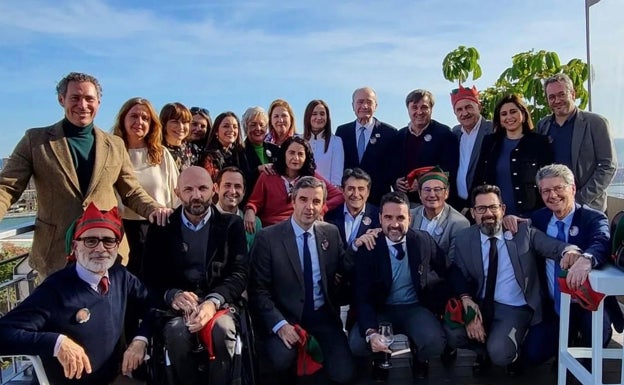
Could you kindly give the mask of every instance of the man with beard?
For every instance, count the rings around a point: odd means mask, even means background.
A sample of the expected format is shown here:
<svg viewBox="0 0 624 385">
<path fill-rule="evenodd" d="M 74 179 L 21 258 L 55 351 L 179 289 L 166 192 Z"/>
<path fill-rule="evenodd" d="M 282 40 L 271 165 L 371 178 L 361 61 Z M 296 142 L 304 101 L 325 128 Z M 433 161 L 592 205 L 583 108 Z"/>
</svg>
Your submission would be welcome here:
<svg viewBox="0 0 624 385">
<path fill-rule="evenodd" d="M 350 332 L 349 341 L 352 352 L 357 356 L 364 357 L 376 352 L 390 353 L 389 347 L 382 342 L 381 336 L 377 333 L 379 322 L 391 322 L 395 333 L 406 334 L 417 347 L 413 367 L 415 378 L 425 378 L 428 373 L 428 359 L 442 353 L 446 343 L 444 331 L 433 313 L 423 305 L 422 290 L 427 284 L 428 274 L 433 268 L 439 276 L 445 274 L 445 255 L 427 232 L 410 230 L 409 200 L 403 192 L 391 192 L 382 197 L 379 217 L 381 225 L 381 233 L 366 233 L 354 241 L 353 246 L 358 249 L 355 259 L 355 302 L 357 310 L 357 322 Z M 384 235 L 378 239 L 379 234 Z"/>
<path fill-rule="evenodd" d="M 231 384 L 233 354 L 235 353 L 236 331 L 231 311 L 219 312 L 227 306 L 237 305 L 247 284 L 248 263 L 244 229 L 242 219 L 235 215 L 223 214 L 212 205 L 213 185 L 209 173 L 203 168 L 193 166 L 182 171 L 175 192 L 182 203 L 169 218 L 169 224 L 164 227 L 150 226 L 147 236 L 143 266 L 143 276 L 146 284 L 161 302 L 160 307 L 169 311 L 172 316 L 163 326 L 164 342 L 174 376 L 173 385 L 208 383 L 213 384 Z M 198 344 L 194 333 L 198 333 L 201 340 L 209 349 L 214 348 L 214 359 L 209 360 L 207 380 L 199 370 L 204 353 L 200 356 L 192 352 Z"/>
<path fill-rule="evenodd" d="M 477 352 L 477 357 L 473 366 L 473 375 L 481 375 L 492 363 L 507 367 L 508 374 L 515 375 L 521 368 L 518 357 L 529 326 L 539 323 L 542 317 L 540 285 L 536 263 L 537 257 L 552 259 L 566 270 L 580 255 L 580 250 L 550 237 L 524 223 L 519 223 L 517 233 L 503 232 L 502 221 L 506 207 L 501 201 L 500 189 L 496 186 L 483 185 L 473 189 L 471 213 L 476 220 L 476 224 L 459 232 L 451 242 L 450 256 L 449 281 L 461 301 L 465 311 L 474 310 L 477 315 L 471 320 L 466 320 L 465 328 L 446 328 L 450 346 L 454 348 L 467 348 Z"/>
<path fill-rule="evenodd" d="M 143 362 L 149 335 L 148 322 L 143 323 L 137 334 L 123 355 L 120 349 L 126 308 L 130 302 L 144 315 L 147 311 L 147 292 L 141 282 L 116 261 L 119 243 L 123 236 L 122 221 L 116 207 L 108 211 L 100 211 L 92 202 L 83 214 L 68 231 L 66 249 L 70 262 L 65 268 L 51 275 L 29 296 L 13 310 L 0 319 L 0 355 L 39 355 L 51 384 L 110 384 L 119 374 L 119 362 L 122 361 L 122 373 L 128 374 Z"/>
<path fill-rule="evenodd" d="M 246 182 L 242 171 L 238 168 L 234 166 L 229 166 L 220 170 L 217 175 L 215 180 L 214 189 L 218 199 L 215 206 L 221 213 L 227 213 L 237 215 L 242 218 L 245 216 L 239 206 L 245 195 L 246 187 Z M 252 248 L 256 233 L 246 232 L 246 236 L 248 249 Z M 256 231 L 260 230 L 262 226 L 260 218 L 256 216 L 256 222 L 255 227 Z"/>
</svg>

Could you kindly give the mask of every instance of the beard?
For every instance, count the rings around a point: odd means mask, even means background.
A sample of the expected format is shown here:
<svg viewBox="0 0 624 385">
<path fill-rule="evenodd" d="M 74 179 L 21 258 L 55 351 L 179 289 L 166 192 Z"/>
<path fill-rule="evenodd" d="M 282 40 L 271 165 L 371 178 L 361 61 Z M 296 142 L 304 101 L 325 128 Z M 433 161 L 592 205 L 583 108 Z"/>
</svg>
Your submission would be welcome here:
<svg viewBox="0 0 624 385">
<path fill-rule="evenodd" d="M 116 253 L 109 252 L 97 253 L 99 254 L 94 256 L 95 252 L 83 251 L 76 251 L 76 261 L 83 267 L 87 270 L 93 273 L 100 274 L 106 271 L 112 267 L 116 259 Z M 101 256 L 108 256 L 108 258 L 102 259 L 96 259 Z"/>
<path fill-rule="evenodd" d="M 195 199 L 188 202 L 183 202 L 184 206 L 184 210 L 188 213 L 195 216 L 200 216 L 206 213 L 210 205 L 210 201 L 204 201 L 199 199 Z"/>
<path fill-rule="evenodd" d="M 485 223 L 483 222 L 479 225 L 480 227 L 481 232 L 485 235 L 489 237 L 493 236 L 501 230 L 502 226 L 502 222 L 500 219 L 493 217 L 484 217 L 483 216 L 482 221 L 490 219 L 494 219 L 496 221 L 493 223 Z"/>
</svg>

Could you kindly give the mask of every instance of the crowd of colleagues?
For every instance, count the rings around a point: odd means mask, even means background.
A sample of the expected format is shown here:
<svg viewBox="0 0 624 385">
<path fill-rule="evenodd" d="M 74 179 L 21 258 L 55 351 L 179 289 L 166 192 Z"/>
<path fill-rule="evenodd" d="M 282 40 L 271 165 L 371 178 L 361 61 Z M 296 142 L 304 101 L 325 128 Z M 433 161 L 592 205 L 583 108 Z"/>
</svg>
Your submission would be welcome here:
<svg viewBox="0 0 624 385">
<path fill-rule="evenodd" d="M 426 378 L 430 360 L 440 355 L 448 365 L 460 347 L 477 351 L 473 374 L 482 375 L 491 364 L 503 366 L 513 376 L 529 365 L 544 362 L 557 354 L 560 284 L 574 290 L 585 283 L 590 271 L 608 263 L 611 248 L 605 190 L 614 176 L 616 162 L 607 120 L 596 114 L 577 109 L 571 80 L 561 73 L 544 81 L 546 96 L 553 113 L 535 125 L 522 98 L 511 94 L 498 101 L 492 122 L 481 116 L 477 88 L 458 88 L 449 95 L 459 124 L 452 128 L 433 119 L 434 95 L 420 88 L 407 94 L 408 125 L 399 130 L 375 118 L 378 97 L 371 87 L 356 88 L 351 97 L 355 121 L 338 126 L 333 134 L 329 105 L 322 100 L 311 100 L 304 113 L 303 133 L 297 133 L 293 108 L 279 98 L 267 110 L 252 106 L 239 117 L 229 110 L 212 118 L 208 109 L 169 102 L 158 113 L 148 100 L 134 97 L 122 105 L 110 135 L 93 125 L 103 93 L 98 80 L 89 74 L 71 73 L 58 82 L 57 96 L 66 116 L 55 125 L 27 130 L 0 173 L 0 217 L 17 201 L 32 177 L 38 193 L 38 209 L 30 262 L 44 280 L 30 297 L 0 320 L 0 354 L 39 354 L 55 383 L 109 384 L 119 373 L 139 375 L 149 344 L 163 345 L 161 374 L 168 384 L 228 384 L 256 365 L 241 364 L 242 332 L 240 314 L 250 313 L 259 371 L 258 383 L 296 384 L 296 374 L 317 375 L 316 383 L 352 383 L 361 371 L 357 366 L 389 350 L 378 330 L 379 322 L 391 322 L 396 332 L 406 334 L 413 345 L 415 377 Z M 578 346 L 590 346 L 591 311 L 573 303 L 570 340 Z M 624 320 L 615 298 L 606 298 L 604 344 L 611 339 L 611 325 L 621 332 Z M 320 372 L 298 371 L 300 361 L 310 359 L 308 337 L 313 339 L 324 360 L 313 354 Z M 125 230 L 130 248 L 127 257 L 117 254 Z M 340 307 L 350 305 L 346 323 L 340 319 Z M 461 315 L 448 322 L 453 302 Z M 559 280 L 560 270 L 568 271 L 565 280 Z"/>
</svg>

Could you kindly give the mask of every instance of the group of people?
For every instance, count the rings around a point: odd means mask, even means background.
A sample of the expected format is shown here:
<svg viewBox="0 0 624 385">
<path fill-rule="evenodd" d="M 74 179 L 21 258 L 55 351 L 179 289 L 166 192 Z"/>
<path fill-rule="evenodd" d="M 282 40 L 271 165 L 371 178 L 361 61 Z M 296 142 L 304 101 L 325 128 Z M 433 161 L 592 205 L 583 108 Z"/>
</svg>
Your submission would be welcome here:
<svg viewBox="0 0 624 385">
<path fill-rule="evenodd" d="M 0 354 L 40 354 L 51 378 L 59 383 L 108 384 L 120 373 L 129 374 L 143 362 L 148 343 L 158 338 L 164 344 L 168 381 L 172 384 L 229 384 L 233 379 L 241 342 L 235 314 L 247 307 L 252 316 L 261 371 L 274 373 L 261 379 L 295 384 L 296 364 L 311 335 L 324 356 L 318 382 L 352 383 L 362 358 L 390 351 L 378 332 L 378 323 L 389 321 L 414 344 L 414 376 L 427 377 L 429 360 L 439 355 L 450 362 L 457 347 L 477 351 L 473 372 L 478 376 L 494 363 L 515 374 L 528 364 L 543 362 L 557 353 L 560 270 L 567 270 L 566 285 L 574 290 L 584 283 L 590 271 L 608 262 L 610 250 L 605 190 L 615 172 L 614 151 L 606 119 L 577 109 L 571 80 L 561 73 L 545 81 L 545 91 L 553 114 L 534 126 L 523 99 L 510 94 L 498 103 L 492 123 L 481 117 L 477 90 L 460 87 L 450 97 L 459 124 L 453 129 L 432 119 L 434 97 L 428 90 L 414 90 L 405 98 L 410 124 L 399 130 L 373 117 L 378 103 L 373 88 L 357 88 L 351 98 L 356 121 L 339 126 L 333 135 L 328 105 L 314 99 L 304 111 L 304 135 L 296 135 L 293 109 L 283 99 L 272 102 L 267 115 L 261 107 L 251 107 L 242 115 L 243 141 L 238 117 L 232 112 L 221 113 L 212 123 L 208 110 L 170 102 L 157 115 L 149 100 L 132 98 L 121 107 L 111 136 L 93 125 L 102 94 L 98 80 L 87 74 L 71 73 L 57 84 L 58 99 L 66 114 L 63 120 L 49 127 L 28 130 L 0 173 L 0 215 L 19 198 L 30 178 L 34 178 L 39 202 L 30 264 L 46 279 L 23 303 L 0 320 Z M 575 344 L 589 346 L 592 314 L 577 303 L 572 305 L 571 336 Z M 610 341 L 611 323 L 620 331 L 624 321 L 614 298 L 606 298 L 604 343 Z M 126 269 L 121 264 L 118 248 L 125 231 L 131 249 Z M 459 323 L 444 322 L 452 297 L 461 309 Z M 340 306 L 350 305 L 346 325 L 340 318 Z M 198 354 L 198 343 L 207 350 Z"/>
</svg>

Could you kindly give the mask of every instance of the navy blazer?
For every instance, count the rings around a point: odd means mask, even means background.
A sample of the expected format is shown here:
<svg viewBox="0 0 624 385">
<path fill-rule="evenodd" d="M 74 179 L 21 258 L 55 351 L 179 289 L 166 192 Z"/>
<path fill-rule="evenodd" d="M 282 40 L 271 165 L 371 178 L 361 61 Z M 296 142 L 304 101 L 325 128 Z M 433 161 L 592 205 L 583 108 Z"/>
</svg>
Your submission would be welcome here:
<svg viewBox="0 0 624 385">
<path fill-rule="evenodd" d="M 368 230 L 378 228 L 380 227 L 379 216 L 379 211 L 377 207 L 371 204 L 367 203 L 364 209 L 364 216 L 361 221 L 355 237 L 354 239 L 364 234 Z M 347 236 L 345 233 L 345 217 L 344 212 L 345 208 L 344 204 L 332 210 L 328 211 L 324 217 L 324 221 L 335 225 L 338 229 L 345 248 L 349 247 L 347 240 Z M 364 218 L 370 218 L 369 222 Z"/>
<path fill-rule="evenodd" d="M 378 205 L 383 195 L 389 191 L 393 182 L 389 176 L 388 171 L 392 165 L 391 163 L 394 153 L 392 146 L 393 140 L 396 134 L 397 130 L 392 126 L 373 118 L 375 122 L 369 143 L 367 145 L 361 162 L 359 162 L 357 149 L 356 126 L 356 121 L 341 125 L 336 130 L 336 135 L 342 139 L 344 154 L 344 169 L 358 167 L 364 170 L 371 176 L 372 180 L 371 190 L 369 198 L 369 202 Z"/>
<path fill-rule="evenodd" d="M 392 283 L 391 257 L 385 237 L 382 232 L 377 239 L 374 249 L 370 251 L 363 247 L 358 248 L 355 259 L 355 301 L 358 311 L 358 322 L 360 334 L 364 335 L 367 329 L 376 329 L 378 325 L 377 314 L 385 305 L 387 297 L 389 296 Z M 446 256 L 427 232 L 409 229 L 406 235 L 407 256 L 413 283 L 418 297 L 427 283 L 428 272 L 432 269 L 441 276 L 445 273 Z"/>
</svg>

